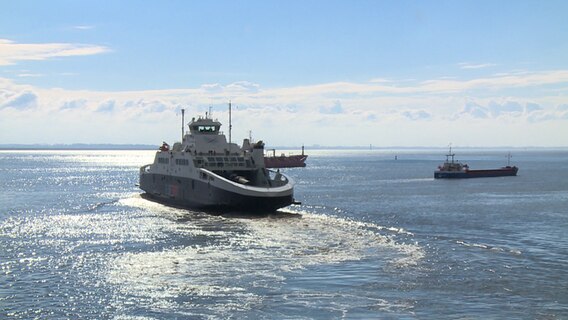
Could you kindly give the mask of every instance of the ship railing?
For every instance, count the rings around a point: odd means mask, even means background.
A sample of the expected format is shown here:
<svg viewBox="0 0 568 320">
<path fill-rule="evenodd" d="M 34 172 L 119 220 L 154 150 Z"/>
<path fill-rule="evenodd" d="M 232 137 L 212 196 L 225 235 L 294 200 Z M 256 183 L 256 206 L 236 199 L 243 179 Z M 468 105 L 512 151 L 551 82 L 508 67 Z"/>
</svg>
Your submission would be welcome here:
<svg viewBox="0 0 568 320">
<path fill-rule="evenodd" d="M 286 176 L 282 175 L 282 180 L 279 180 L 279 183 L 274 183 L 274 180 L 270 179 L 270 184 L 265 186 L 247 185 L 241 184 L 237 182 L 233 181 L 215 173 L 204 168 L 200 168 L 200 179 L 212 181 L 217 179 L 229 184 L 236 186 L 241 189 L 249 190 L 254 192 L 263 191 L 267 191 L 280 192 L 285 191 L 291 188 L 294 184 L 293 180 L 289 180 Z"/>
<path fill-rule="evenodd" d="M 276 186 L 281 186 L 285 185 L 289 182 L 287 177 L 286 176 L 281 174 L 279 170 L 275 170 L 267 169 L 270 175 L 270 182 Z"/>
</svg>

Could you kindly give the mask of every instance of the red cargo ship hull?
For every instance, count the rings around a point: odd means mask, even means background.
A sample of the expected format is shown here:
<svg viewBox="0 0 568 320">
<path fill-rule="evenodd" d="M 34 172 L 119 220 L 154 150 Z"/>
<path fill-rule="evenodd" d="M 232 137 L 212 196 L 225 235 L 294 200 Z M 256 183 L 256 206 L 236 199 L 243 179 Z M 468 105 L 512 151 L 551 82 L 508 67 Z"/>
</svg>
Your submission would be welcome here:
<svg viewBox="0 0 568 320">
<path fill-rule="evenodd" d="M 264 156 L 265 166 L 268 168 L 282 168 L 301 167 L 305 167 L 306 163 L 307 155 L 292 155 L 288 156 L 283 155 L 283 156 Z"/>
</svg>

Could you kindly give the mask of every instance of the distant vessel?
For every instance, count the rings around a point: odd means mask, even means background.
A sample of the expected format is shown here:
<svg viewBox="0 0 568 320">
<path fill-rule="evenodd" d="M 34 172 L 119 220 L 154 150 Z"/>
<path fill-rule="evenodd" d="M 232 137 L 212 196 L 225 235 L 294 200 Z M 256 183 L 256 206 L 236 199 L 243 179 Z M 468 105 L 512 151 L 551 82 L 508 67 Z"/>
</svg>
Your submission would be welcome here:
<svg viewBox="0 0 568 320">
<path fill-rule="evenodd" d="M 301 155 L 290 155 L 286 156 L 285 154 L 281 154 L 280 156 L 276 156 L 276 152 L 275 149 L 271 149 L 272 151 L 272 156 L 268 155 L 264 155 L 265 166 L 268 168 L 282 168 L 301 167 L 305 167 L 306 163 L 305 162 L 308 156 L 304 154 L 304 146 L 302 146 L 302 151 Z"/>
<path fill-rule="evenodd" d="M 453 154 L 450 146 L 450 151 L 446 156 L 446 160 L 434 173 L 434 179 L 452 179 L 471 178 L 490 177 L 513 176 L 517 176 L 518 168 L 515 166 L 510 166 L 510 153 L 509 156 L 508 165 L 504 167 L 497 169 L 470 170 L 468 164 L 463 164 L 454 160 L 455 154 Z"/>
<path fill-rule="evenodd" d="M 192 119 L 189 125 L 189 133 L 184 135 L 182 123 L 182 142 L 175 143 L 172 148 L 164 142 L 155 155 L 154 163 L 140 167 L 140 188 L 145 191 L 147 196 L 158 201 L 183 207 L 221 210 L 225 209 L 242 211 L 267 212 L 276 210 L 294 203 L 293 192 L 293 181 L 278 171 L 267 170 L 264 160 L 264 143 L 260 141 L 251 145 L 249 139 L 244 139 L 242 147 L 231 142 L 231 123 L 229 115 L 229 143 L 224 134 L 219 131 L 221 123 L 213 120 L 206 115 L 205 118 Z"/>
</svg>

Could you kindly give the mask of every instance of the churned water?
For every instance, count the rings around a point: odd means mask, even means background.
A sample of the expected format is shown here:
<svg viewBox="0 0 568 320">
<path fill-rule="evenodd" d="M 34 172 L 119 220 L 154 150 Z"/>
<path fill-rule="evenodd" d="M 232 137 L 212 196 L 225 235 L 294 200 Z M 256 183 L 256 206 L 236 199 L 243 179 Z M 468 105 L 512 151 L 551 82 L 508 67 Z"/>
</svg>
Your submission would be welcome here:
<svg viewBox="0 0 568 320">
<path fill-rule="evenodd" d="M 307 167 L 284 170 L 296 181 L 295 198 L 303 203 L 258 217 L 234 213 L 215 215 L 168 207 L 141 198 L 137 183 L 139 167 L 153 160 L 153 151 L 0 151 L 0 319 L 215 319 L 219 318 L 296 319 L 378 318 L 387 319 L 485 319 L 489 318 L 568 319 L 568 150 L 515 150 L 513 163 L 520 167 L 519 176 L 462 180 L 433 180 L 433 171 L 443 160 L 444 150 L 370 150 L 366 151 L 315 151 L 309 155 Z M 499 167 L 506 163 L 505 153 L 485 150 L 457 150 L 473 169 Z"/>
</svg>

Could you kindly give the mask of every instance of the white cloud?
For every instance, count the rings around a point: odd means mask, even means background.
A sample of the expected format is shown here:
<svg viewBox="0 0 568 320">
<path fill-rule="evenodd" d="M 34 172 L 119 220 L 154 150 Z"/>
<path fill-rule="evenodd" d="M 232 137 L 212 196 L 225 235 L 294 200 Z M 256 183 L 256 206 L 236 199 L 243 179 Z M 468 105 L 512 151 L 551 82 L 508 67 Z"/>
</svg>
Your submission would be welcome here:
<svg viewBox="0 0 568 320">
<path fill-rule="evenodd" d="M 372 79 L 368 82 L 375 83 L 393 83 L 394 81 L 392 80 L 380 78 L 376 78 Z"/>
<path fill-rule="evenodd" d="M 452 120 L 463 119 L 478 119 L 515 122 L 520 124 L 556 121 L 568 119 L 568 106 L 565 111 L 562 105 L 556 107 L 546 108 L 538 103 L 530 102 L 521 103 L 523 102 L 509 100 L 497 101 L 492 100 L 484 105 L 472 101 L 468 101 L 460 112 L 456 113 Z"/>
<path fill-rule="evenodd" d="M 95 28 L 95 26 L 89 25 L 76 25 L 78 26 L 73 26 L 73 29 L 82 30 L 90 30 Z"/>
<path fill-rule="evenodd" d="M 496 66 L 496 64 L 490 63 L 483 63 L 477 64 L 465 62 L 458 64 L 461 69 L 479 69 L 491 67 Z"/>
<path fill-rule="evenodd" d="M 543 107 L 538 104 L 530 102 L 525 105 L 524 112 L 528 114 L 536 111 L 543 110 Z"/>
<path fill-rule="evenodd" d="M 466 93 L 472 90 L 489 90 L 493 91 L 506 88 L 511 89 L 527 87 L 539 87 L 553 84 L 568 83 L 568 70 L 555 70 L 547 71 L 518 74 L 509 74 L 497 76 L 484 77 L 468 80 L 452 79 L 450 78 L 427 80 L 421 82 L 411 81 L 392 82 L 380 81 L 376 82 L 372 80 L 366 83 L 342 82 L 335 82 L 306 86 L 271 89 L 269 93 L 275 93 L 282 96 L 296 97 L 297 100 L 303 100 L 310 97 L 319 96 L 341 97 L 343 95 L 371 96 L 372 95 L 378 96 L 387 94 L 403 96 L 408 95 L 424 94 L 433 95 L 445 95 L 449 93 Z"/>
<path fill-rule="evenodd" d="M 430 80 L 422 82 L 416 89 L 423 92 L 433 93 L 456 92 L 461 92 L 476 89 L 484 88 L 488 90 L 493 90 L 507 88 L 516 88 L 542 86 L 546 85 L 564 83 L 568 82 L 568 70 L 555 70 L 549 71 L 519 74 L 512 74 L 468 80 Z"/>
<path fill-rule="evenodd" d="M 223 89 L 221 85 L 216 83 L 214 84 L 205 84 L 201 86 L 201 90 L 211 93 L 219 93 L 223 91 Z"/>
<path fill-rule="evenodd" d="M 340 114 L 344 113 L 344 111 L 340 101 L 335 101 L 333 105 L 334 106 L 324 107 L 320 107 L 319 109 L 320 113 L 325 114 Z"/>
<path fill-rule="evenodd" d="M 464 115 L 480 119 L 485 119 L 489 118 L 489 112 L 488 108 L 482 106 L 477 103 L 470 101 L 468 101 L 464 106 L 463 110 L 455 116 L 457 117 L 464 116 Z"/>
<path fill-rule="evenodd" d="M 238 81 L 240 82 L 235 82 L 230 84 L 226 86 L 226 90 L 232 93 L 255 93 L 259 91 L 260 87 L 260 85 L 251 82 L 245 81 Z"/>
<path fill-rule="evenodd" d="M 298 145 L 302 144 L 345 145 L 434 145 L 447 143 L 448 130 L 458 131 L 452 141 L 462 139 L 471 145 L 516 144 L 568 144 L 568 100 L 555 90 L 540 90 L 541 83 L 556 84 L 568 82 L 568 71 L 558 71 L 510 75 L 464 80 L 435 80 L 419 82 L 402 81 L 389 83 L 369 82 L 362 83 L 342 82 L 284 88 L 264 88 L 259 84 L 245 81 L 228 84 L 207 84 L 194 88 L 167 90 L 111 92 L 46 89 L 16 84 L 8 79 L 0 79 L 0 143 L 70 143 L 74 142 L 97 143 L 148 143 L 179 139 L 179 108 L 186 108 L 188 118 L 203 113 L 212 105 L 214 117 L 226 124 L 228 100 L 233 102 L 233 137 L 247 137 L 250 130 L 271 145 Z M 482 97 L 470 95 L 470 87 L 493 93 Z M 42 136 L 31 135 L 25 130 L 31 126 L 42 132 Z M 527 88 L 541 95 L 524 98 Z M 519 87 L 517 96 L 510 91 Z M 507 96 L 497 89 L 506 88 Z M 538 127 L 538 135 L 529 129 Z M 516 140 L 507 142 L 508 137 Z M 476 142 L 471 137 L 479 138 Z"/>
<path fill-rule="evenodd" d="M 433 116 L 431 114 L 423 110 L 412 110 L 408 111 L 404 111 L 402 114 L 407 118 L 411 120 L 424 120 L 429 119 Z"/>
<path fill-rule="evenodd" d="M 524 112 L 524 107 L 520 103 L 516 101 L 505 101 L 500 103 L 495 101 L 491 101 L 488 106 L 489 111 L 493 117 L 498 117 L 504 114 L 509 114 L 520 115 Z"/>
<path fill-rule="evenodd" d="M 72 100 L 63 102 L 63 104 L 60 109 L 61 110 L 69 110 L 80 109 L 86 107 L 87 101 L 84 99 L 80 99 L 78 100 Z"/>
<path fill-rule="evenodd" d="M 94 45 L 63 43 L 53 43 L 31 44 L 16 43 L 6 39 L 0 39 L 0 66 L 5 65 L 11 65 L 15 64 L 19 61 L 32 60 L 44 60 L 57 57 L 79 56 L 100 54 L 111 51 L 107 47 Z"/>
<path fill-rule="evenodd" d="M 0 97 L 0 109 L 12 108 L 18 110 L 23 110 L 32 108 L 36 107 L 37 103 L 37 97 L 34 93 L 27 91 L 16 93 L 6 93 Z"/>
<path fill-rule="evenodd" d="M 26 78 L 43 77 L 44 75 L 45 74 L 35 73 L 21 73 L 16 75 L 18 76 L 16 77 Z"/>
<path fill-rule="evenodd" d="M 97 107 L 96 112 L 100 112 L 105 113 L 114 111 L 115 107 L 115 101 L 110 100 L 112 101 L 106 101 L 102 103 Z"/>
</svg>

